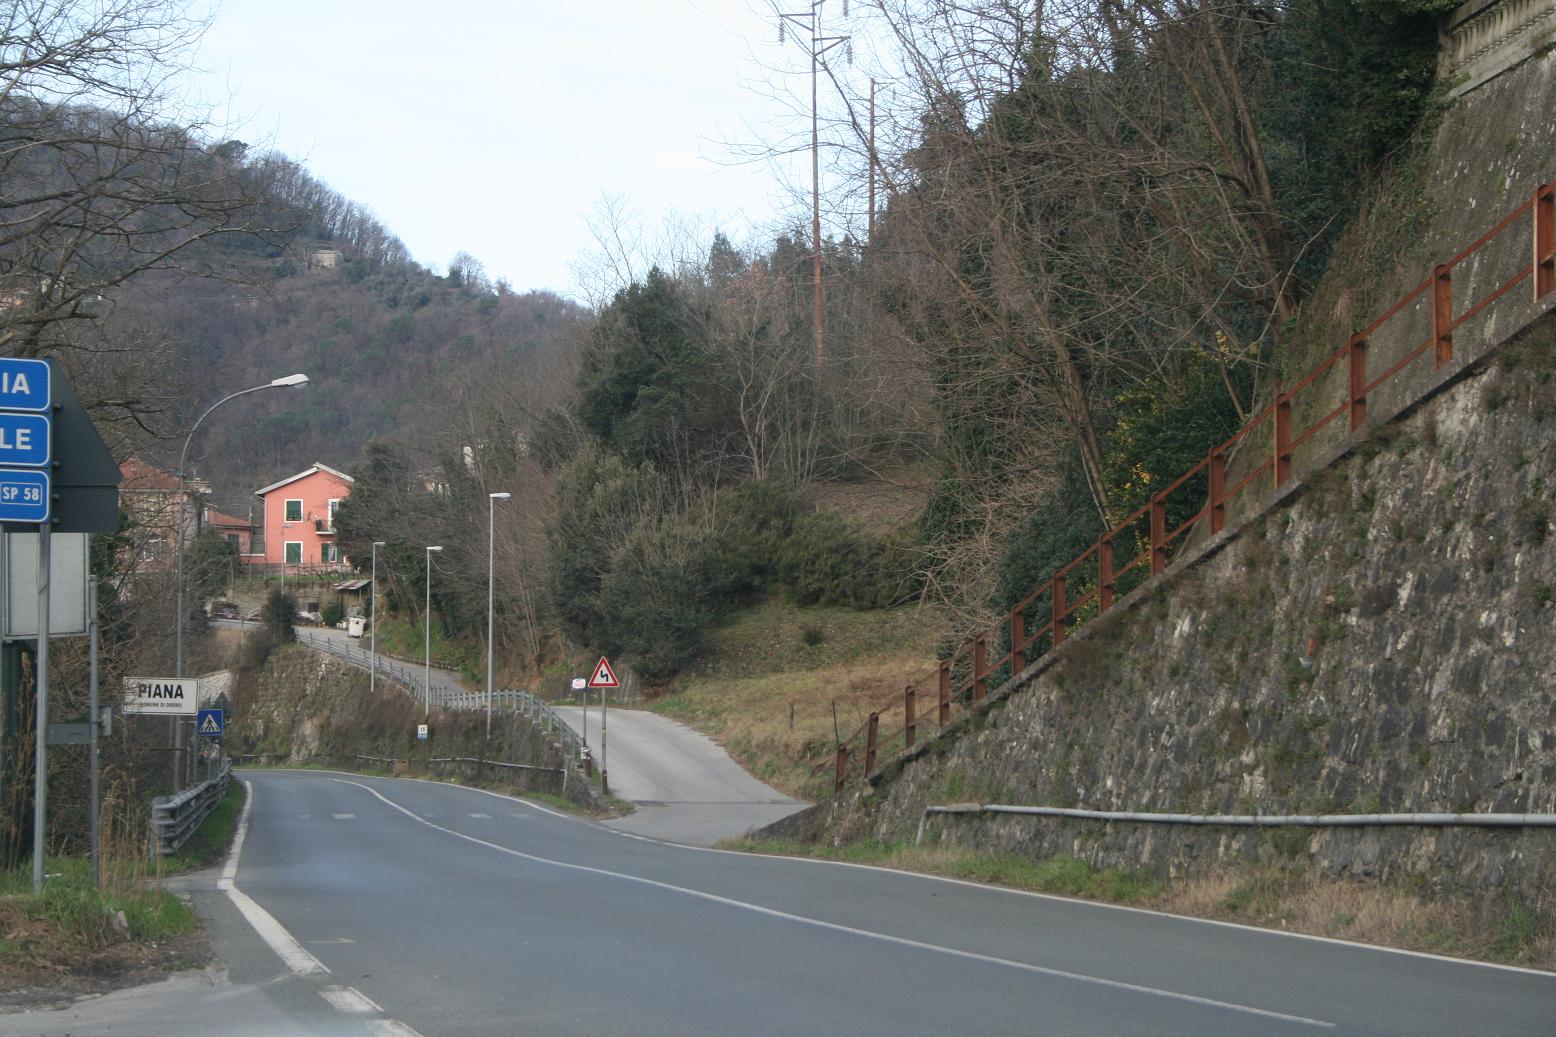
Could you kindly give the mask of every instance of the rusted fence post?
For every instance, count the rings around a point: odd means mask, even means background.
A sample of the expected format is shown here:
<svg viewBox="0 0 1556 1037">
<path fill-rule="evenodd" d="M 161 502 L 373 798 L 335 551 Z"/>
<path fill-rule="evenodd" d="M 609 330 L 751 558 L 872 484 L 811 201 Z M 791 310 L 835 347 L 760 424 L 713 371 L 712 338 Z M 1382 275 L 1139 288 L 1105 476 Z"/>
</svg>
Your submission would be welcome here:
<svg viewBox="0 0 1556 1037">
<path fill-rule="evenodd" d="M 1210 519 L 1210 530 L 1212 535 L 1220 532 L 1225 528 L 1226 516 L 1226 505 L 1225 482 L 1226 462 L 1224 450 L 1218 447 L 1212 451 L 1209 457 L 1208 479 L 1209 485 L 1208 507 Z"/>
<path fill-rule="evenodd" d="M 1275 488 L 1283 486 L 1291 479 L 1291 464 L 1292 416 L 1291 395 L 1283 392 L 1277 396 L 1273 411 L 1274 433 L 1274 454 L 1273 463 Z"/>
<path fill-rule="evenodd" d="M 1062 576 L 1055 576 L 1052 582 L 1051 604 L 1052 618 L 1052 643 L 1056 647 L 1063 642 L 1067 632 L 1065 597 L 1066 579 Z"/>
<path fill-rule="evenodd" d="M 987 693 L 987 677 L 988 673 L 987 652 L 987 633 L 982 633 L 976 638 L 974 644 L 974 677 L 972 691 L 973 702 L 978 703 L 983 701 Z"/>
<path fill-rule="evenodd" d="M 1366 380 L 1367 340 L 1362 334 L 1353 334 L 1349 340 L 1348 351 L 1349 383 L 1349 430 L 1354 433 L 1365 424 L 1367 419 Z"/>
<path fill-rule="evenodd" d="M 943 728 L 950 722 L 950 678 L 951 660 L 943 660 L 940 665 L 938 691 L 938 715 L 937 720 L 939 728 Z"/>
<path fill-rule="evenodd" d="M 1451 362 L 1453 358 L 1452 331 L 1452 289 L 1451 268 L 1446 265 L 1440 264 L 1434 267 L 1432 290 L 1432 331 L 1434 346 L 1434 366 L 1439 367 Z"/>
<path fill-rule="evenodd" d="M 1099 598 L 1099 612 L 1105 612 L 1112 607 L 1114 596 L 1114 578 L 1113 574 L 1114 552 L 1111 533 L 1102 535 L 1098 543 L 1099 574 L 1098 578 Z"/>
<path fill-rule="evenodd" d="M 1532 204 L 1534 261 L 1533 278 L 1534 299 L 1538 300 L 1556 288 L 1556 182 L 1550 182 L 1536 188 Z"/>
<path fill-rule="evenodd" d="M 836 751 L 836 769 L 834 789 L 835 793 L 840 792 L 844 787 L 846 775 L 848 748 L 846 744 L 838 744 Z"/>
<path fill-rule="evenodd" d="M 1150 530 L 1151 574 L 1156 575 L 1162 572 L 1166 565 L 1166 527 L 1165 504 L 1162 495 L 1158 494 L 1152 497 L 1150 505 Z"/>
<path fill-rule="evenodd" d="M 906 748 L 912 748 L 916 742 L 916 717 L 915 713 L 916 697 L 915 689 L 910 685 L 905 688 L 904 699 L 905 721 L 904 731 Z"/>
<path fill-rule="evenodd" d="M 864 775 L 867 776 L 875 771 L 878 743 L 879 712 L 871 712 L 868 719 L 864 768 Z"/>
<path fill-rule="evenodd" d="M 1010 635 L 1011 653 L 1010 658 L 1011 674 L 1013 678 L 1023 670 L 1026 664 L 1025 651 L 1026 632 L 1025 623 L 1024 607 L 1019 605 L 1010 613 Z"/>
</svg>

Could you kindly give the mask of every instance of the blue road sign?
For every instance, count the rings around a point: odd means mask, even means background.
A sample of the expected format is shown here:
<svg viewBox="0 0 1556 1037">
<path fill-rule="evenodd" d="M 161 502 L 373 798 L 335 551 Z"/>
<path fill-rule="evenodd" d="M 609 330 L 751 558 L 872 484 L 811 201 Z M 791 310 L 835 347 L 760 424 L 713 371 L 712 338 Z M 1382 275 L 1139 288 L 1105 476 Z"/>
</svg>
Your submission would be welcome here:
<svg viewBox="0 0 1556 1037">
<path fill-rule="evenodd" d="M 50 509 L 50 474 L 45 470 L 12 470 L 0 469 L 0 522 L 12 522 L 28 524 L 40 524 L 48 521 Z"/>
<path fill-rule="evenodd" d="M 224 729 L 224 711 L 220 709 L 200 709 L 197 714 L 197 732 L 202 737 L 222 737 Z"/>
<path fill-rule="evenodd" d="M 0 409 L 42 413 L 49 412 L 51 405 L 50 366 L 43 360 L 16 358 L 0 358 Z"/>
<path fill-rule="evenodd" d="M 39 414 L 0 412 L 0 466 L 48 466 L 51 460 L 50 420 L 48 415 Z"/>
</svg>

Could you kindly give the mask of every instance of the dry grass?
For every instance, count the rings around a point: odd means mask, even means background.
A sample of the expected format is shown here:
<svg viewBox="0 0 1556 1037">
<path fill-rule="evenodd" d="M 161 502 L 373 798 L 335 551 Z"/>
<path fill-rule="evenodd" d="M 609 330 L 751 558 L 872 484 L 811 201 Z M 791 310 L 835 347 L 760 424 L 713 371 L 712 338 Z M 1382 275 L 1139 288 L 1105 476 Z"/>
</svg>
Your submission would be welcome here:
<svg viewBox="0 0 1556 1037">
<path fill-rule="evenodd" d="M 1304 871 L 1288 872 L 1264 868 L 1235 873 L 1225 873 L 1172 885 L 1155 906 L 1174 913 L 1233 921 L 1296 932 L 1419 951 L 1556 969 L 1556 925 L 1514 900 L 1479 905 L 1428 899 L 1406 889 L 1320 877 Z"/>
<path fill-rule="evenodd" d="M 721 629 L 707 658 L 650 708 L 685 722 L 714 738 L 751 773 L 788 794 L 810 798 L 830 788 L 829 779 L 811 773 L 833 744 L 835 705 L 837 731 L 844 739 L 885 703 L 900 709 L 901 691 L 911 681 L 917 681 L 923 695 L 933 674 L 934 644 L 944 626 L 942 617 L 931 610 L 914 608 L 863 612 L 841 609 L 795 609 L 773 602 L 749 610 Z"/>
<path fill-rule="evenodd" d="M 813 506 L 837 511 L 862 528 L 877 535 L 883 535 L 897 530 L 920 515 L 929 500 L 933 481 L 931 477 L 911 472 L 902 472 L 892 479 L 857 482 L 817 482 L 807 488 L 806 497 Z"/>
</svg>

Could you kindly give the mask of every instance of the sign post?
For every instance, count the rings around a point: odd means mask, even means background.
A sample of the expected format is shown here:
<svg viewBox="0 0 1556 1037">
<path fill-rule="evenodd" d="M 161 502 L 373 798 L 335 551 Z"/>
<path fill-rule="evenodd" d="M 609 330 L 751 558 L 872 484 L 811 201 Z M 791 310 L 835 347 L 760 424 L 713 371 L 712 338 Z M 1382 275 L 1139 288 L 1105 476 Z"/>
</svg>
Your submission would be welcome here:
<svg viewBox="0 0 1556 1037">
<path fill-rule="evenodd" d="M 24 358 L 0 358 L 0 520 L 37 526 L 39 563 L 36 585 L 40 621 L 35 659 L 36 719 L 32 879 L 34 891 L 41 891 L 44 883 L 44 840 L 46 832 L 49 646 L 48 634 L 50 535 L 50 465 L 52 458 L 52 369 L 46 361 Z"/>
<path fill-rule="evenodd" d="M 606 657 L 602 655 L 589 682 L 589 686 L 599 688 L 601 696 L 601 771 L 602 791 L 609 796 L 607 757 L 607 720 L 608 716 L 607 689 L 620 687 L 619 682 Z"/>
</svg>

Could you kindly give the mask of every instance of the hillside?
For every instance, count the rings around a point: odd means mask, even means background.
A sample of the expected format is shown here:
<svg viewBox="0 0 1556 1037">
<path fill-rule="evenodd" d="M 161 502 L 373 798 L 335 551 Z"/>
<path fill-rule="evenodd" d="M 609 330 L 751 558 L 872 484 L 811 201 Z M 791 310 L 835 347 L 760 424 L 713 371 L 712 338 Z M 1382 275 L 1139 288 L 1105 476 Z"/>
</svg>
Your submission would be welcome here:
<svg viewBox="0 0 1556 1037">
<path fill-rule="evenodd" d="M 565 355 L 586 313 L 575 305 L 547 293 L 516 293 L 452 282 L 409 263 L 372 272 L 351 258 L 332 268 L 310 267 L 292 260 L 290 243 L 274 258 L 242 260 L 233 279 L 142 281 L 126 292 L 114 320 L 164 331 L 191 377 L 185 421 L 222 394 L 299 370 L 310 375 L 310 384 L 300 391 L 235 405 L 210 420 L 195 454 L 199 474 L 215 483 L 217 501 L 238 515 L 251 491 L 316 460 L 348 471 L 360 459 L 362 444 L 375 437 L 389 436 L 421 444 L 428 455 L 458 452 L 465 429 L 450 420 L 449 406 L 480 407 L 483 386 L 522 377 L 545 381 L 546 373 L 566 364 Z M 167 454 L 171 444 L 145 452 Z"/>
<path fill-rule="evenodd" d="M 1285 926 L 1305 912 L 1307 931 L 1367 939 L 1352 910 L 1324 918 L 1280 904 L 1285 891 L 1317 880 L 1441 901 L 1470 930 L 1394 931 L 1404 945 L 1549 965 L 1556 960 L 1556 861 L 1547 829 L 1410 824 L 1267 828 L 985 814 L 925 819 L 925 807 L 956 802 L 1139 813 L 1216 815 L 1535 814 L 1556 812 L 1556 762 L 1545 734 L 1556 713 L 1548 675 L 1556 665 L 1555 563 L 1548 489 L 1556 475 L 1548 446 L 1556 413 L 1556 292 L 1531 290 L 1527 279 L 1454 332 L 1452 358 L 1417 364 L 1368 400 L 1373 425 L 1316 440 L 1294 482 L 1277 492 L 1260 485 L 1250 519 L 1188 547 L 1166 572 L 1083 625 L 1009 682 L 992 681 L 989 699 L 910 752 L 886 756 L 875 774 L 774 832 L 824 845 L 911 842 L 925 825 L 927 841 L 1026 858 L 1078 857 L 1091 867 L 1207 881 L 1223 892 L 1216 911 Z M 1419 226 L 1374 233 L 1363 223 L 1343 238 L 1354 251 L 1334 264 L 1293 337 L 1333 343 L 1333 326 L 1352 329 L 1421 274 L 1401 269 L 1401 240 L 1441 260 L 1467 245 L 1507 211 L 1523 212 L 1505 236 L 1453 267 L 1453 314 L 1465 313 L 1529 260 L 1529 209 L 1513 209 L 1549 179 L 1556 59 L 1547 51 L 1463 98 L 1447 113 L 1419 164 L 1399 170 L 1382 211 L 1415 213 Z M 1431 319 L 1419 306 L 1372 343 L 1371 372 L 1402 363 Z M 1344 367 L 1328 387 L 1345 400 Z M 1310 405 L 1299 430 L 1325 410 Z"/>
</svg>

